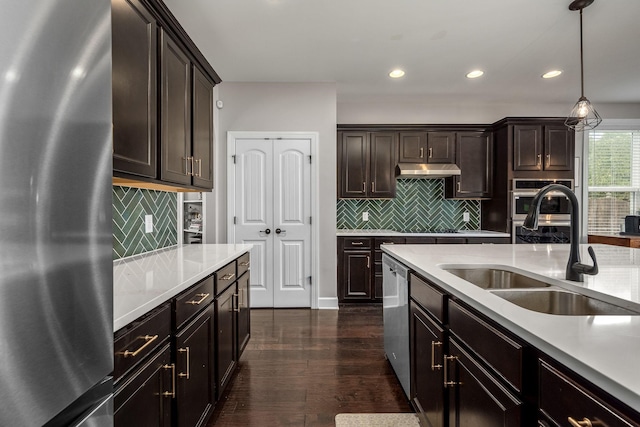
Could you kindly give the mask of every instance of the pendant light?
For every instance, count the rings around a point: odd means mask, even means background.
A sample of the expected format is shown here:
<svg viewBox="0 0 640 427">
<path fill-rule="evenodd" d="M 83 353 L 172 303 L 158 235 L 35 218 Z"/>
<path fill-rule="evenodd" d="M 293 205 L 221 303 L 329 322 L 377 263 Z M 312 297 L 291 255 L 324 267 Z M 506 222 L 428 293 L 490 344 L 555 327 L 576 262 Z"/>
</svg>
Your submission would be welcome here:
<svg viewBox="0 0 640 427">
<path fill-rule="evenodd" d="M 581 78 L 581 96 L 571 111 L 565 122 L 566 126 L 577 131 L 581 131 L 593 129 L 601 123 L 602 119 L 588 99 L 584 95 L 584 76 L 583 53 L 583 37 L 582 14 L 583 9 L 592 4 L 594 0 L 575 0 L 568 6 L 571 11 L 579 10 L 580 16 L 580 56 Z"/>
</svg>

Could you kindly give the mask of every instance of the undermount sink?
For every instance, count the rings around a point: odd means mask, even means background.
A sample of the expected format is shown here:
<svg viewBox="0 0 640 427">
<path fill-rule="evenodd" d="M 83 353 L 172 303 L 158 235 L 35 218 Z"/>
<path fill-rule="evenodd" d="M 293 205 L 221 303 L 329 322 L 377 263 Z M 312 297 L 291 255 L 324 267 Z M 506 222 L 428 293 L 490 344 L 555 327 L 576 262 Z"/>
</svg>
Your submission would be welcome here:
<svg viewBox="0 0 640 427">
<path fill-rule="evenodd" d="M 495 268 L 444 268 L 444 270 L 461 278 L 471 283 L 484 289 L 502 289 L 525 288 L 538 288 L 551 286 L 548 283 L 511 271 Z"/>
<path fill-rule="evenodd" d="M 532 289 L 530 290 L 501 290 L 491 291 L 491 293 L 523 308 L 542 313 L 558 315 L 638 315 L 640 312 L 634 311 L 603 301 L 583 295 L 558 289 Z"/>
</svg>

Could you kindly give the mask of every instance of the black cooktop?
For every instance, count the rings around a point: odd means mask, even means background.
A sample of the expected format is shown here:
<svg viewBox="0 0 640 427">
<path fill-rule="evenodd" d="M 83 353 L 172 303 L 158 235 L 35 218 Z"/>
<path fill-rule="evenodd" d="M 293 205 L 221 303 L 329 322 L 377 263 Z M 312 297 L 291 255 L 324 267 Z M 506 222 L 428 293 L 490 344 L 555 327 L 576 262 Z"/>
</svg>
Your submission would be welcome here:
<svg viewBox="0 0 640 427">
<path fill-rule="evenodd" d="M 409 233 L 458 233 L 459 231 L 460 230 L 449 228 L 445 228 L 443 229 L 426 229 L 410 230 L 406 230 L 402 232 Z"/>
</svg>

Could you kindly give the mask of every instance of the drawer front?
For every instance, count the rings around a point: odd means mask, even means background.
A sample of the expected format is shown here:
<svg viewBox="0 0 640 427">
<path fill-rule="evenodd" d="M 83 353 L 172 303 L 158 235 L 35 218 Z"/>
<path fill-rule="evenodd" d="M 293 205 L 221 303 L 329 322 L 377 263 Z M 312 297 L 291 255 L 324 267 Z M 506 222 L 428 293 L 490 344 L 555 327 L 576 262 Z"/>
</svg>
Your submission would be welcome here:
<svg viewBox="0 0 640 427">
<path fill-rule="evenodd" d="M 133 322 L 116 333 L 114 341 L 114 382 L 116 382 L 124 375 L 134 367 L 138 365 L 150 353 L 168 339 L 171 332 L 171 315 L 170 304 L 165 304 L 151 312 L 142 318 Z"/>
<path fill-rule="evenodd" d="M 230 285 L 235 282 L 236 278 L 236 262 L 235 260 L 229 264 L 216 271 L 215 276 L 215 295 L 217 296 L 222 292 Z"/>
<path fill-rule="evenodd" d="M 345 237 L 343 240 L 343 245 L 344 243 L 343 249 L 348 250 L 352 249 L 355 250 L 367 249 L 371 249 L 372 245 L 372 238 Z"/>
<path fill-rule="evenodd" d="M 558 425 L 569 425 L 567 418 L 571 417 L 575 420 L 580 422 L 587 417 L 596 426 L 616 427 L 620 426 L 629 427 L 638 425 L 615 410 L 574 381 L 545 362 L 540 360 L 540 381 L 539 386 L 540 408 L 541 412 Z M 639 421 L 640 415 L 634 413 L 634 419 Z"/>
<path fill-rule="evenodd" d="M 237 276 L 239 277 L 243 275 L 244 273 L 250 269 L 250 254 L 248 253 L 243 254 L 245 255 L 240 256 L 237 260 Z"/>
<path fill-rule="evenodd" d="M 209 276 L 209 277 L 195 285 L 175 298 L 175 321 L 176 329 L 178 329 L 187 321 L 213 301 L 214 295 L 213 276 Z"/>
<path fill-rule="evenodd" d="M 521 392 L 523 385 L 523 371 L 522 371 L 524 352 L 523 346 L 492 326 L 470 311 L 453 301 L 449 301 L 449 324 L 451 332 L 456 335 L 517 390 Z"/>
<path fill-rule="evenodd" d="M 410 276 L 410 297 L 442 323 L 446 323 L 445 307 L 446 301 L 445 293 L 436 288 L 423 279 L 411 273 Z"/>
<path fill-rule="evenodd" d="M 410 236 L 405 238 L 406 243 L 409 244 L 436 244 L 436 238 L 434 237 L 416 237 Z"/>
<path fill-rule="evenodd" d="M 377 237 L 374 244 L 375 246 L 375 250 L 381 250 L 380 246 L 383 244 L 404 244 L 405 242 L 405 238 L 403 237 Z"/>
</svg>

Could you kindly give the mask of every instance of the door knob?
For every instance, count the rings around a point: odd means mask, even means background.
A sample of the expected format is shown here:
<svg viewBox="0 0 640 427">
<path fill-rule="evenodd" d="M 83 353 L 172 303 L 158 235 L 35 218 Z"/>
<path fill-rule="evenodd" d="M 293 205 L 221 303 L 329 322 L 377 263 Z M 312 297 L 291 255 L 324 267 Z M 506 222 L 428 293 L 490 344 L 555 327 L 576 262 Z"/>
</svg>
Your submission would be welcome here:
<svg viewBox="0 0 640 427">
<path fill-rule="evenodd" d="M 262 231 L 260 231 L 268 235 L 269 234 L 271 233 L 271 230 L 268 228 Z"/>
<path fill-rule="evenodd" d="M 278 228 L 275 230 L 276 234 L 279 234 L 283 232 L 286 232 L 286 230 L 282 230 L 279 228 Z"/>
</svg>

